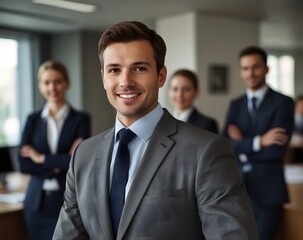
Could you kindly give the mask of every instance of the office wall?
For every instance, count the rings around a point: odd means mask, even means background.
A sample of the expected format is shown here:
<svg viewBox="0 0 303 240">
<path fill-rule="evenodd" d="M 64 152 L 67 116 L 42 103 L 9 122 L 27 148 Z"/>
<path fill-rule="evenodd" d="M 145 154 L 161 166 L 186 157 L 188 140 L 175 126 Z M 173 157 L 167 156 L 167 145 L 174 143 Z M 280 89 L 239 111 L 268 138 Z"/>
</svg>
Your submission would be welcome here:
<svg viewBox="0 0 303 240">
<path fill-rule="evenodd" d="M 295 64 L 295 96 L 302 95 L 303 95 L 303 66 L 303 51 L 301 50 L 294 52 Z"/>
<path fill-rule="evenodd" d="M 258 44 L 259 38 L 259 24 L 255 22 L 249 22 L 242 19 L 234 19 L 215 15 L 211 15 L 199 13 L 186 13 L 174 16 L 171 16 L 157 20 L 156 29 L 166 42 L 168 47 L 166 62 L 168 69 L 168 77 L 175 70 L 181 67 L 188 68 L 197 72 L 200 80 L 200 93 L 196 103 L 197 108 L 206 114 L 211 116 L 218 120 L 221 129 L 224 123 L 226 113 L 231 99 L 245 91 L 245 86 L 242 82 L 239 77 L 238 54 L 241 49 L 249 45 L 253 45 Z M 226 92 L 222 93 L 210 93 L 208 90 L 208 67 L 213 64 L 227 65 L 229 73 L 228 78 L 228 87 Z M 171 105 L 167 95 L 167 91 L 160 91 L 160 103 L 171 111 Z"/>
<path fill-rule="evenodd" d="M 272 22 L 268 21 L 264 21 L 260 23 L 260 30 L 261 40 L 260 38 L 261 45 L 267 48 L 276 49 L 292 50 L 299 49 L 303 49 L 303 34 L 302 27 L 299 31 L 298 28 L 287 26 L 287 24 L 279 23 L 277 23 L 273 24 Z"/>
<path fill-rule="evenodd" d="M 82 41 L 82 37 L 80 32 L 76 32 L 74 33 L 70 33 L 58 34 L 52 35 L 51 52 L 51 58 L 58 60 L 64 63 L 68 70 L 71 81 L 71 86 L 67 94 L 67 97 L 70 102 L 75 108 L 82 109 L 83 107 L 83 102 L 82 79 L 83 73 L 82 44 L 81 46 Z"/>
<path fill-rule="evenodd" d="M 231 18 L 212 15 L 199 14 L 197 19 L 198 23 L 197 25 L 198 37 L 197 43 L 198 72 L 200 79 L 201 92 L 197 100 L 197 105 L 202 112 L 204 112 L 217 119 L 221 128 L 223 127 L 226 115 L 230 102 L 234 97 L 244 93 L 245 89 L 245 86 L 239 76 L 238 52 L 249 45 L 257 45 L 259 41 L 259 24 L 256 22 L 251 22 L 240 19 Z M 209 83 L 210 79 L 208 73 L 209 67 L 214 64 L 225 65 L 228 67 L 227 84 L 227 88 L 226 92 L 220 93 L 212 93 L 208 91 Z"/>
<path fill-rule="evenodd" d="M 101 79 L 99 63 L 97 51 L 97 46 L 100 35 L 99 33 L 78 32 L 74 33 L 68 33 L 52 35 L 52 41 L 51 45 L 52 51 L 52 58 L 62 61 L 67 66 L 71 80 L 71 87 L 68 92 L 67 99 L 75 108 L 84 110 L 90 113 L 92 118 L 92 133 L 94 135 L 112 126 L 115 115 L 115 111 L 110 105 L 107 100 L 106 94 L 101 83 Z"/>
<path fill-rule="evenodd" d="M 180 68 L 187 68 L 195 71 L 197 66 L 196 59 L 196 46 L 197 48 L 196 39 L 196 13 L 187 13 L 169 17 L 160 19 L 156 21 L 156 28 L 157 32 L 161 35 L 166 43 L 167 47 L 166 64 L 168 72 L 167 82 L 164 86 L 160 91 L 159 97 L 159 101 L 163 107 L 165 107 L 170 110 L 172 110 L 172 106 L 169 100 L 167 93 L 169 84 L 168 83 L 169 78 L 174 71 Z"/>
</svg>

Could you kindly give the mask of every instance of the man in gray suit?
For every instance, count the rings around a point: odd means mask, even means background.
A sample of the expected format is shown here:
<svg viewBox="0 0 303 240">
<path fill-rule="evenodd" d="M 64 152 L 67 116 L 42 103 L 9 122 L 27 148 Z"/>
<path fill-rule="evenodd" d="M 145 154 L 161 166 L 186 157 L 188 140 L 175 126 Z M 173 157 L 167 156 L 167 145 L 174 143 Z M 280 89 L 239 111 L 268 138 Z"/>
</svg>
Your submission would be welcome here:
<svg viewBox="0 0 303 240">
<path fill-rule="evenodd" d="M 67 177 L 65 199 L 56 228 L 53 239 L 148 240 L 181 240 L 208 239 L 257 240 L 258 236 L 249 201 L 243 185 L 237 172 L 235 159 L 231 148 L 225 139 L 195 126 L 174 119 L 158 102 L 158 90 L 164 85 L 167 73 L 164 64 L 166 49 L 163 39 L 154 31 L 139 22 L 121 22 L 107 29 L 101 37 L 99 44 L 99 56 L 101 64 L 103 84 L 110 102 L 117 111 L 115 127 L 82 142 L 74 152 Z M 118 213 L 116 193 L 121 191 L 116 188 L 118 182 L 125 177 L 125 171 L 120 171 L 120 175 L 117 179 L 116 169 L 121 160 L 117 156 L 123 141 L 119 130 L 127 128 L 136 134 L 127 147 L 129 166 L 123 193 L 122 212 Z"/>
</svg>

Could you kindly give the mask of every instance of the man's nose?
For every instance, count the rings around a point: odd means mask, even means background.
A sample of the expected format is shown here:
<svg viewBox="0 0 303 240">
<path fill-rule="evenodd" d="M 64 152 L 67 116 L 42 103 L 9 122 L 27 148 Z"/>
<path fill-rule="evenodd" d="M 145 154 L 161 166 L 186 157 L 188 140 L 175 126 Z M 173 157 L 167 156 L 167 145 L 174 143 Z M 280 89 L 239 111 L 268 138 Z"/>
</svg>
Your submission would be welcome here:
<svg viewBox="0 0 303 240">
<path fill-rule="evenodd" d="M 176 93 L 177 97 L 182 98 L 180 97 L 184 97 L 185 91 L 184 89 L 178 89 Z"/>
<path fill-rule="evenodd" d="M 178 97 L 182 97 L 183 93 L 182 90 L 178 90 L 177 92 L 176 90 L 176 96 Z"/>
<path fill-rule="evenodd" d="M 131 73 L 131 71 L 127 70 L 126 70 L 122 72 L 120 82 L 120 86 L 122 87 L 126 87 L 133 86 L 134 84 L 133 77 Z"/>
</svg>

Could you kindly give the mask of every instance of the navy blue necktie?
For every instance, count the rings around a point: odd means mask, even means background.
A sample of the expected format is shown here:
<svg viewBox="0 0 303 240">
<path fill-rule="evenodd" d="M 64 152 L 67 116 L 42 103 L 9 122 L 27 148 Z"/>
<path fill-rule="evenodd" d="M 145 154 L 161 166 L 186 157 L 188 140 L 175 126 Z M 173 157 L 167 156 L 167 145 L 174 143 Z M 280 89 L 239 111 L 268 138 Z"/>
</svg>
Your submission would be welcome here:
<svg viewBox="0 0 303 240">
<path fill-rule="evenodd" d="M 253 118 L 256 116 L 257 108 L 257 103 L 256 105 L 257 99 L 256 97 L 252 97 L 251 99 L 252 103 L 252 113 L 251 114 Z"/>
<path fill-rule="evenodd" d="M 119 136 L 119 145 L 117 150 L 112 178 L 110 193 L 110 202 L 112 222 L 113 228 L 114 238 L 116 238 L 119 225 L 120 219 L 124 204 L 125 200 L 125 188 L 128 180 L 128 176 L 130 156 L 129 152 L 128 147 L 129 142 L 134 138 L 135 134 L 131 130 L 123 128 L 125 129 L 120 130 L 118 134 Z"/>
</svg>

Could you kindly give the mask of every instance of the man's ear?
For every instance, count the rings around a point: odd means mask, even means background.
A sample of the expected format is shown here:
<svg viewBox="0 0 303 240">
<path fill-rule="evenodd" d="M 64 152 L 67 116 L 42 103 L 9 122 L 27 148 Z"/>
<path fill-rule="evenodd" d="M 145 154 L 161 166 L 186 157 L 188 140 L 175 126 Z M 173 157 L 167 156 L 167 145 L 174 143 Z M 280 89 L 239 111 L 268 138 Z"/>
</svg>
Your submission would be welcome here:
<svg viewBox="0 0 303 240">
<path fill-rule="evenodd" d="M 167 70 L 166 66 L 163 66 L 160 71 L 159 73 L 158 80 L 158 86 L 159 88 L 163 87 L 164 83 L 165 85 L 167 74 Z"/>
</svg>

